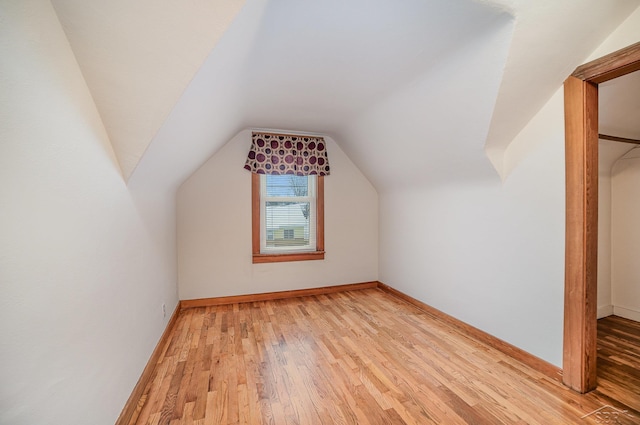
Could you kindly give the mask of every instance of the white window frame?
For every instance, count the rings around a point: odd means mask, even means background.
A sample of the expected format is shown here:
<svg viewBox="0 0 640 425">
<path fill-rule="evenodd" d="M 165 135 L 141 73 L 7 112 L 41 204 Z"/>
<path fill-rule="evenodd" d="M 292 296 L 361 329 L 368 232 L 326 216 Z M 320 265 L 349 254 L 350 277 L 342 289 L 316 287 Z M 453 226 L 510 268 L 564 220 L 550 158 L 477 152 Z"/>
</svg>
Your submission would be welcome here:
<svg viewBox="0 0 640 425">
<path fill-rule="evenodd" d="M 270 196 L 266 196 L 267 190 L 267 175 L 262 174 L 260 177 L 260 254 L 282 254 L 300 252 L 315 252 L 317 248 L 316 238 L 317 232 L 317 176 L 308 176 L 307 181 L 308 189 L 307 196 L 280 196 L 276 197 Z M 310 229 L 309 230 L 309 244 L 297 246 L 287 246 L 271 247 L 267 246 L 266 227 L 266 202 L 308 202 L 310 207 L 309 216 Z M 313 227 L 310 226 L 313 222 Z"/>
<path fill-rule="evenodd" d="M 325 224 L 324 201 L 324 176 L 317 176 L 316 199 L 316 219 L 317 223 L 316 232 L 316 251 L 294 251 L 287 253 L 261 253 L 260 250 L 261 227 L 260 222 L 261 211 L 260 204 L 260 174 L 255 173 L 251 173 L 251 194 L 252 228 L 252 262 L 253 264 L 317 260 L 324 260 L 325 256 L 325 235 L 324 230 Z"/>
</svg>

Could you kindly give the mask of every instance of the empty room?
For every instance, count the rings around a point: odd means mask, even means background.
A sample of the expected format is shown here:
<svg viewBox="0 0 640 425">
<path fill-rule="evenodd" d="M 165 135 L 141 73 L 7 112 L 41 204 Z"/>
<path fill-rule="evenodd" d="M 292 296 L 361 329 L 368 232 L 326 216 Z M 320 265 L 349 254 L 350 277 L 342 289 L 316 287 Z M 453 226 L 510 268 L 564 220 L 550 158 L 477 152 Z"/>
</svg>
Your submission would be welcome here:
<svg viewBox="0 0 640 425">
<path fill-rule="evenodd" d="M 640 226 L 636 218 L 640 199 L 640 0 L 372 0 L 302 2 L 291 0 L 0 0 L 0 425 L 409 424 L 640 424 Z"/>
</svg>

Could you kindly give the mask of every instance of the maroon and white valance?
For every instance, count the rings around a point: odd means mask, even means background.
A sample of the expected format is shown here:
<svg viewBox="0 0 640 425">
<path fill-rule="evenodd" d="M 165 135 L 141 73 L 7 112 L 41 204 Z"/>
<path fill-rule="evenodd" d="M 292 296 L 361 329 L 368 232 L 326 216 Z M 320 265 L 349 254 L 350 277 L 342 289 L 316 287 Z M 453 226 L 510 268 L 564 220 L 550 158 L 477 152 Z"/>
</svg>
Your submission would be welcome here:
<svg viewBox="0 0 640 425">
<path fill-rule="evenodd" d="M 286 174 L 292 174 L 300 176 L 313 175 L 325 176 L 330 174 L 330 170 L 325 142 L 322 137 L 265 133 L 253 132 L 252 137 L 252 144 L 244 168 L 254 173 L 279 175 Z"/>
</svg>

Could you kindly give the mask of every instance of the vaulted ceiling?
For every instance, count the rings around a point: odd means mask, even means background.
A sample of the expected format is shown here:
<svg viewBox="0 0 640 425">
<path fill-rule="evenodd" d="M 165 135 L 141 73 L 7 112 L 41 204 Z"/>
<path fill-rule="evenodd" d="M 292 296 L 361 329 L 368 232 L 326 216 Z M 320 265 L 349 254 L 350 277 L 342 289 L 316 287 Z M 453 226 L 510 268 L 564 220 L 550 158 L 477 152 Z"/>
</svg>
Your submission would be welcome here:
<svg viewBox="0 0 640 425">
<path fill-rule="evenodd" d="M 173 189 L 236 133 L 247 127 L 323 133 L 334 138 L 379 190 L 411 183 L 503 173 L 502 157 L 507 146 L 573 70 L 625 18 L 640 5 L 640 0 L 367 0 L 304 2 L 289 0 L 231 0 L 153 1 L 52 0 L 98 109 L 126 179 L 131 176 Z"/>
<path fill-rule="evenodd" d="M 169 1 L 141 0 L 111 0 L 107 1 L 83 0 L 54 0 L 52 2 L 82 71 L 107 131 L 125 178 L 130 176 L 145 150 L 196 72 L 231 23 L 243 4 L 244 0 Z"/>
</svg>

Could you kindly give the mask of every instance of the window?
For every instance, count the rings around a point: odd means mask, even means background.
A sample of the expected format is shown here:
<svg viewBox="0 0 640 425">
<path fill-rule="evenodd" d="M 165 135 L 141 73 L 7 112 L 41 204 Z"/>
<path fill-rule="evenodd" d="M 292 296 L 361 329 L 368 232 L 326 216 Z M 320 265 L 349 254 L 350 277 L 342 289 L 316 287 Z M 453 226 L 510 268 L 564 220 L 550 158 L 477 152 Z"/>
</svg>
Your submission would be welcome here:
<svg viewBox="0 0 640 425">
<path fill-rule="evenodd" d="M 264 254 L 281 252 L 286 253 L 296 251 L 316 251 L 316 176 L 276 175 L 260 175 L 260 198 L 261 236 L 260 253 Z"/>
<path fill-rule="evenodd" d="M 324 176 L 329 175 L 330 171 L 325 139 L 319 136 L 253 132 L 251 144 L 244 168 L 252 173 L 252 254 L 254 263 L 324 259 Z"/>
<path fill-rule="evenodd" d="M 324 259 L 324 176 L 267 175 L 252 173 L 252 200 L 253 262 L 258 263 Z"/>
</svg>

